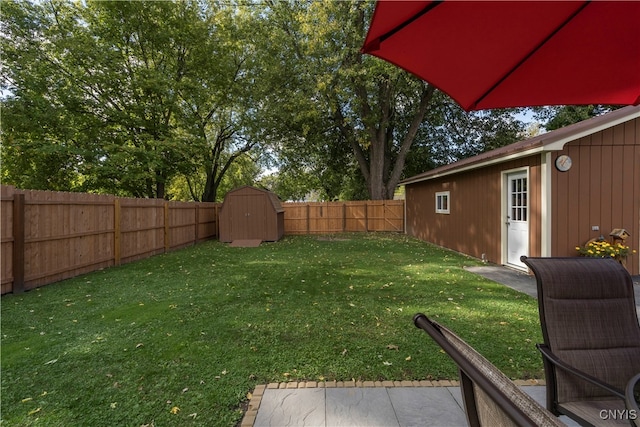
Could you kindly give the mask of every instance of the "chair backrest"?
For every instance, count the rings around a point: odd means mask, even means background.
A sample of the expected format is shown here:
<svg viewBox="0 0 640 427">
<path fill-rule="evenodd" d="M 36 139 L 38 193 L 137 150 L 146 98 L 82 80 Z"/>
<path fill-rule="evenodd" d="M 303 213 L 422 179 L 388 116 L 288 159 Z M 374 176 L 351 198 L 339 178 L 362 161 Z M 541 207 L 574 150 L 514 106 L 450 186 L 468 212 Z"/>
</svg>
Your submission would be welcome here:
<svg viewBox="0 0 640 427">
<path fill-rule="evenodd" d="M 490 362 L 450 330 L 429 319 L 423 314 L 416 314 L 413 319 L 416 326 L 426 331 L 458 365 L 460 374 L 460 383 L 468 424 L 473 427 L 488 426 L 565 426 L 556 417 L 519 388 L 507 377 Z"/>
<path fill-rule="evenodd" d="M 554 354 L 568 364 L 618 389 L 623 389 L 630 378 L 640 371 L 640 329 L 636 312 L 632 278 L 619 262 L 609 258 L 576 257 L 572 258 L 523 258 L 523 262 L 530 267 L 536 277 L 540 320 L 545 343 Z M 606 391 L 567 374 L 558 368 L 555 377 L 558 403 L 577 400 L 583 400 L 608 395 Z"/>
</svg>

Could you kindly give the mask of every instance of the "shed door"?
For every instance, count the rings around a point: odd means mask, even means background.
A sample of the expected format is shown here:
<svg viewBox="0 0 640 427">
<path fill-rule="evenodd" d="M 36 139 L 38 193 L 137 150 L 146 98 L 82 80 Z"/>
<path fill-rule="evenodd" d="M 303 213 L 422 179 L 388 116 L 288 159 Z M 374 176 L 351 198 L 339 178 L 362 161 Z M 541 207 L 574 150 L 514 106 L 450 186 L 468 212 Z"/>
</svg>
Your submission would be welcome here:
<svg viewBox="0 0 640 427">
<path fill-rule="evenodd" d="M 264 195 L 236 195 L 234 201 L 234 210 L 231 222 L 231 235 L 233 240 L 252 239 L 264 239 L 266 223 L 266 201 Z"/>
<path fill-rule="evenodd" d="M 527 267 L 519 260 L 522 255 L 528 256 L 529 240 L 528 186 L 527 171 L 509 174 L 507 178 L 507 211 L 506 218 L 507 240 L 507 263 L 516 267 L 523 268 Z"/>
</svg>

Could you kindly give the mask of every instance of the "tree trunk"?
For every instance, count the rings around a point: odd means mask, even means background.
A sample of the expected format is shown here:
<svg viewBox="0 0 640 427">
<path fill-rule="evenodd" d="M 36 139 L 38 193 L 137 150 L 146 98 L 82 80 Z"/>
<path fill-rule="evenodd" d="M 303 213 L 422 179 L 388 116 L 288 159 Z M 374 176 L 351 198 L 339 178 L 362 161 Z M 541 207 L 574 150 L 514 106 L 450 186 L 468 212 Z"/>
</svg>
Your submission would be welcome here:
<svg viewBox="0 0 640 427">
<path fill-rule="evenodd" d="M 435 91 L 433 86 L 429 85 L 424 88 L 422 93 L 419 107 L 406 134 L 398 152 L 393 169 L 390 174 L 387 183 L 387 199 L 393 199 L 395 189 L 399 182 L 404 168 L 407 155 L 414 140 L 420 125 L 423 121 L 431 100 Z"/>
<path fill-rule="evenodd" d="M 373 200 L 380 200 L 385 199 L 384 164 L 384 151 L 385 139 L 377 135 L 378 137 L 371 141 L 369 153 L 370 155 L 370 178 L 368 183 L 369 185 L 370 198 Z"/>
<path fill-rule="evenodd" d="M 352 143 L 359 164 L 367 183 L 371 200 L 392 199 L 403 171 L 407 155 L 425 115 L 434 92 L 435 88 L 430 85 L 425 86 L 421 95 L 420 103 L 409 127 L 398 149 L 394 163 L 391 162 L 392 152 L 389 145 L 393 143 L 393 128 L 392 117 L 394 113 L 394 107 L 391 100 L 392 92 L 388 84 L 382 83 L 379 89 L 380 105 L 382 115 L 378 124 L 366 126 L 370 144 L 368 151 L 369 155 L 368 165 L 359 145 L 355 148 L 356 142 Z M 361 85 L 356 85 L 356 92 L 360 99 L 361 105 L 361 113 L 364 118 L 372 116 L 372 111 L 367 101 L 366 89 Z"/>
<path fill-rule="evenodd" d="M 204 190 L 201 199 L 204 202 L 215 202 L 217 195 L 217 187 L 215 182 L 216 168 L 214 167 L 212 171 L 208 173 Z"/>
<path fill-rule="evenodd" d="M 156 184 L 156 198 L 161 199 L 163 199 L 165 196 L 165 183 L 161 181 L 157 181 Z"/>
</svg>

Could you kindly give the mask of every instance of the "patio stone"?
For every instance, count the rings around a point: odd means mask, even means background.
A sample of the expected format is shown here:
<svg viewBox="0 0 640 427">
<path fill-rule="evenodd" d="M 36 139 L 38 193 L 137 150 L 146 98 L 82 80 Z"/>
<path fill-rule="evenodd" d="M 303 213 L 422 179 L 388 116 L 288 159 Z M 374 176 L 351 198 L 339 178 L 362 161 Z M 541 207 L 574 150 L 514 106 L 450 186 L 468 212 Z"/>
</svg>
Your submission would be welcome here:
<svg viewBox="0 0 640 427">
<path fill-rule="evenodd" d="M 326 425 L 335 426 L 368 426 L 372 427 L 379 426 L 391 427 L 400 425 L 398 421 L 388 395 L 385 388 L 366 387 L 364 388 L 349 388 L 326 390 Z"/>
<path fill-rule="evenodd" d="M 268 389 L 263 397 L 259 410 L 254 423 L 254 427 L 265 426 L 325 426 L 325 389 L 317 388 L 315 389 Z"/>
<path fill-rule="evenodd" d="M 454 427 L 466 425 L 466 418 L 462 408 L 457 405 L 452 405 L 452 395 L 448 388 L 442 387 L 435 387 L 409 388 L 402 387 L 398 388 L 390 388 L 388 392 L 400 426 L 421 426 Z"/>
</svg>

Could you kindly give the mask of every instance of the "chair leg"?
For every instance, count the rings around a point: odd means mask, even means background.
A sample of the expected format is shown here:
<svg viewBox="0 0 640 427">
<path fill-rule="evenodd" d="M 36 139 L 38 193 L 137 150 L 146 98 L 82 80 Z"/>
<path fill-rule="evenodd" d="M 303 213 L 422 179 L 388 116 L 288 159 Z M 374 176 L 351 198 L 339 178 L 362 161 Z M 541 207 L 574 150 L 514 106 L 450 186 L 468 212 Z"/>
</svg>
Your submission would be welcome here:
<svg viewBox="0 0 640 427">
<path fill-rule="evenodd" d="M 545 374 L 546 386 L 546 405 L 548 410 L 556 416 L 562 415 L 558 410 L 557 405 L 558 407 L 557 387 L 556 382 L 555 371 L 552 363 L 543 356 L 543 365 Z"/>
<path fill-rule="evenodd" d="M 480 427 L 481 425 L 477 409 L 474 386 L 472 381 L 461 369 L 459 373 L 461 384 L 461 389 L 463 401 L 469 427 Z"/>
</svg>

